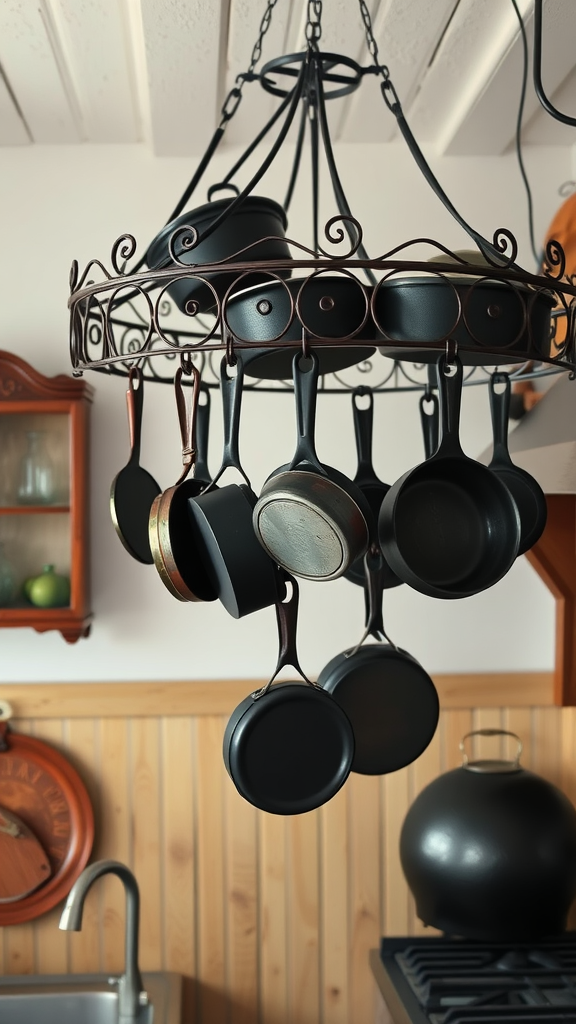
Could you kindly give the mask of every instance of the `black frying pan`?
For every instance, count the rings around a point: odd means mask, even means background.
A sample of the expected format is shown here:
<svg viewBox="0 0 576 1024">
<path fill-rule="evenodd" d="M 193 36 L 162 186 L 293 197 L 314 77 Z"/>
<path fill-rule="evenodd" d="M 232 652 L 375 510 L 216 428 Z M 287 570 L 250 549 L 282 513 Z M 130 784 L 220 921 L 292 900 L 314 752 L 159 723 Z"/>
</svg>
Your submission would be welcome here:
<svg viewBox="0 0 576 1024">
<path fill-rule="evenodd" d="M 450 369 L 443 354 L 438 363 L 438 375 L 442 434 L 439 448 L 430 459 L 402 476 L 390 489 L 383 501 L 379 519 L 379 538 L 384 555 L 394 571 L 413 588 L 429 596 L 447 599 L 464 598 L 489 588 L 505 575 L 516 558 L 520 539 L 520 520 L 517 508 L 508 490 L 496 474 L 463 454 L 458 435 L 462 385 L 462 366 L 457 358 Z"/>
<path fill-rule="evenodd" d="M 425 392 L 420 398 L 419 403 L 425 454 L 427 460 L 431 458 L 437 451 L 439 438 L 439 405 L 437 396 L 432 392 Z M 426 411 L 426 405 L 431 405 L 431 411 Z"/>
<path fill-rule="evenodd" d="M 531 548 L 541 536 L 547 521 L 547 506 L 545 496 L 539 484 L 528 472 L 514 465 L 510 457 L 507 440 L 511 389 L 509 377 L 506 373 L 498 372 L 491 375 L 489 389 L 494 442 L 493 457 L 488 467 L 508 488 L 517 506 L 520 517 L 521 529 L 518 554 L 522 554 Z M 497 390 L 498 385 L 503 387 L 502 392 Z"/>
<path fill-rule="evenodd" d="M 221 393 L 224 422 L 224 444 L 222 464 L 212 483 L 202 494 L 190 496 L 188 503 L 189 536 L 192 544 L 196 545 L 212 588 L 230 615 L 237 619 L 274 604 L 281 590 L 277 568 L 256 537 L 252 523 L 252 514 L 256 499 L 240 461 L 238 442 L 243 379 L 242 361 L 238 358 L 235 375 L 229 375 L 225 357 L 221 364 Z M 239 485 L 235 483 L 215 488 L 227 468 L 235 468 L 246 482 Z"/>
<path fill-rule="evenodd" d="M 155 479 L 139 464 L 141 440 L 141 430 L 143 406 L 143 378 L 141 368 L 132 366 L 129 373 L 127 403 L 130 439 L 130 457 L 126 466 L 120 471 L 112 482 L 110 494 L 110 510 L 113 523 L 121 542 L 132 557 L 144 564 L 153 564 L 153 558 L 148 535 L 148 524 L 150 509 L 155 498 L 162 491 Z"/>
<path fill-rule="evenodd" d="M 352 391 L 352 405 L 358 464 L 357 471 L 353 481 L 356 486 L 364 495 L 368 503 L 371 514 L 368 523 L 370 545 L 378 542 L 377 525 L 381 504 L 390 486 L 379 479 L 375 472 L 372 459 L 373 417 L 374 402 L 372 389 L 362 385 Z M 348 580 L 362 587 L 365 583 L 365 572 L 364 559 L 362 555 L 350 567 L 343 576 Z M 402 581 L 390 568 L 383 558 L 383 584 L 386 589 L 400 585 Z M 368 403 L 365 407 L 359 404 L 360 398 Z"/>
<path fill-rule="evenodd" d="M 274 814 L 296 814 L 310 811 L 331 799 L 347 779 L 354 755 L 354 737 L 349 720 L 337 702 L 322 688 L 306 679 L 299 666 L 296 648 L 298 589 L 296 581 L 287 577 L 293 592 L 287 601 L 276 604 L 279 639 L 279 656 L 275 671 L 269 684 L 246 697 L 233 712 L 225 730 L 223 751 L 226 768 L 239 793 L 254 806 Z M 302 680 L 273 683 L 277 675 L 285 666 L 292 666 L 302 676 Z"/>
<path fill-rule="evenodd" d="M 213 601 L 218 596 L 207 574 L 196 544 L 191 536 L 187 507 L 189 498 L 202 492 L 208 486 L 209 480 L 196 476 L 196 424 L 200 391 L 200 376 L 196 367 L 191 366 L 194 381 L 192 389 L 190 415 L 188 416 L 181 380 L 183 370 L 180 366 L 175 376 L 175 392 L 182 444 L 183 470 L 176 484 L 158 495 L 152 503 L 149 520 L 149 538 L 155 566 L 162 581 L 172 595 L 180 601 Z M 188 476 L 191 470 L 195 470 L 193 476 Z"/>
<path fill-rule="evenodd" d="M 327 664 L 318 677 L 318 683 L 330 692 L 350 720 L 355 738 L 355 751 L 351 770 L 359 774 L 380 775 L 395 771 L 414 761 L 427 747 L 436 731 L 439 715 L 438 695 L 430 677 L 415 658 L 389 641 L 385 633 L 382 617 L 382 597 L 384 586 L 383 560 L 379 553 L 368 553 L 365 558 L 369 596 L 369 614 L 364 636 L 357 648 L 340 653 Z M 368 635 L 385 642 L 363 645 Z"/>
<path fill-rule="evenodd" d="M 295 575 L 310 579 L 326 581 L 340 577 L 357 558 L 363 555 L 368 545 L 368 519 L 371 513 L 365 497 L 355 484 L 337 470 L 320 464 L 315 450 L 314 433 L 319 366 L 318 356 L 312 350 L 305 368 L 300 352 L 294 356 L 293 371 L 297 421 L 297 446 L 292 462 L 274 472 L 265 483 L 254 509 L 254 529 L 263 546 L 280 566 Z"/>
</svg>

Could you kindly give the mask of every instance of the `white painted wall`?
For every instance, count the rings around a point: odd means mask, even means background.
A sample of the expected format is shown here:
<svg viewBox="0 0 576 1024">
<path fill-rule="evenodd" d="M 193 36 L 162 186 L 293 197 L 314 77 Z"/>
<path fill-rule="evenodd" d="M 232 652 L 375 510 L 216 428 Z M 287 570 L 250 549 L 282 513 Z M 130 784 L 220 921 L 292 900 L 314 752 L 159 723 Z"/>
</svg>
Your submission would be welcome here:
<svg viewBox="0 0 576 1024">
<path fill-rule="evenodd" d="M 188 159 L 155 159 L 144 146 L 80 146 L 8 148 L 0 151 L 0 346 L 21 355 L 47 375 L 68 371 L 67 289 L 70 261 L 77 257 L 81 267 L 93 256 L 108 262 L 111 245 L 120 232 L 132 231 L 143 248 L 157 232 L 193 171 Z M 134 562 L 120 545 L 108 516 L 109 483 L 128 456 L 124 381 L 91 376 L 96 392 L 92 422 L 92 602 L 95 618 L 91 637 L 70 648 L 57 633 L 39 635 L 30 630 L 2 630 L 0 637 L 0 678 L 8 682 L 267 677 L 275 665 L 277 644 L 273 608 L 237 622 L 218 605 L 185 605 L 170 597 L 153 569 Z M 427 599 L 404 586 L 388 593 L 384 616 L 391 636 L 433 672 L 548 669 L 553 661 L 553 601 L 524 558 L 519 560 L 507 577 L 490 591 L 459 603 Z M 342 146 L 338 151 L 341 173 L 357 216 L 363 222 L 368 249 L 376 255 L 413 236 L 433 236 L 456 248 L 468 242 L 426 186 L 400 144 L 384 146 Z M 504 224 L 517 234 L 522 262 L 531 268 L 526 229 L 525 200 L 513 155 L 495 158 L 431 158 L 436 173 L 462 214 L 487 235 Z M 302 667 L 313 676 L 331 656 L 358 640 L 363 622 L 363 598 L 360 589 L 341 579 L 330 584 L 302 583 L 299 645 Z M 291 398 L 260 396 L 245 400 L 241 440 L 243 459 L 256 489 L 273 468 L 289 459 L 295 442 Z M 422 458 L 415 394 L 377 399 L 375 467 L 389 483 Z M 174 482 L 179 462 L 179 438 L 171 389 L 160 386 L 147 388 L 142 461 L 164 487 Z M 570 149 L 537 148 L 527 150 L 526 159 L 534 190 L 539 240 L 559 203 L 558 186 L 573 174 Z M 353 436 L 349 399 L 327 396 L 319 406 L 317 446 L 321 459 L 354 474 Z M 462 430 L 464 449 L 473 456 L 489 441 L 488 401 L 484 389 L 474 387 L 465 393 Z M 288 169 L 284 160 L 260 192 L 282 199 Z M 307 240 L 304 202 L 290 214 L 289 235 Z M 221 432 L 216 421 L 212 428 L 210 464 L 218 466 Z M 230 155 L 218 160 L 212 180 L 217 180 L 229 163 Z"/>
</svg>

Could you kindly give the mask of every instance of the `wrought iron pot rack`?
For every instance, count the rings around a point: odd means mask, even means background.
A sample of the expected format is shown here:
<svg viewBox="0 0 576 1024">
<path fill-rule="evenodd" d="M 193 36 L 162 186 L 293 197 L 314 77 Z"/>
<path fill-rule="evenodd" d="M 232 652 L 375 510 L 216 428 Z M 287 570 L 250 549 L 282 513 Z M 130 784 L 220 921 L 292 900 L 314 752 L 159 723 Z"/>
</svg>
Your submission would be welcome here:
<svg viewBox="0 0 576 1024">
<path fill-rule="evenodd" d="M 113 244 L 110 269 L 93 259 L 81 274 L 75 261 L 70 274 L 70 352 L 75 376 L 89 369 L 125 376 L 137 364 L 146 380 L 173 382 L 175 360 L 187 369 L 193 360 L 207 385 L 217 387 L 222 352 L 232 364 L 238 353 L 254 350 L 349 349 L 348 367 L 322 376 L 322 391 L 336 392 L 367 384 L 374 390 L 412 390 L 430 387 L 429 365 L 444 351 L 450 360 L 457 351 L 466 367 L 466 385 L 487 382 L 492 365 L 506 365 L 513 380 L 564 371 L 576 374 L 576 278 L 567 274 L 562 246 L 553 239 L 546 244 L 540 275 L 529 273 L 516 264 L 518 245 L 507 228 L 497 229 L 491 243 L 464 221 L 435 178 L 407 124 L 387 67 L 380 62 L 366 3 L 358 0 L 373 63 L 364 69 L 349 57 L 320 51 L 322 0 L 309 0 L 305 51 L 269 61 L 258 73 L 255 69 L 277 0 L 268 0 L 248 70 L 238 77 L 223 106 L 221 121 L 194 175 L 163 231 L 167 256 L 161 260 L 150 259 L 157 238 L 140 257 L 134 236 L 123 235 Z M 353 216 L 336 167 L 326 112 L 326 101 L 354 92 L 366 74 L 378 74 L 384 102 L 396 119 L 401 134 L 430 187 L 475 244 L 481 264 L 428 238 L 416 238 L 372 259 L 365 250 L 361 225 Z M 193 262 L 195 251 L 242 207 L 281 149 L 299 108 L 302 112 L 283 210 L 289 209 L 298 176 L 306 133 L 310 133 L 312 196 L 312 246 L 271 234 L 226 253 L 223 259 Z M 236 196 L 200 231 L 180 215 L 197 187 L 240 104 L 245 83 L 255 81 L 282 100 L 273 115 L 224 178 L 209 190 L 208 198 L 222 188 L 232 189 Z M 406 277 L 442 283 L 449 316 L 438 332 L 425 331 L 417 339 L 390 328 L 386 311 L 392 285 Z M 256 303 L 257 339 L 240 333 L 232 321 L 235 299 L 256 275 L 281 295 L 284 311 L 281 327 L 267 333 L 264 324 L 273 304 L 266 298 Z M 359 306 L 357 321 L 344 333 L 322 328 L 322 311 L 329 313 L 334 307 L 334 280 L 347 279 Z M 489 284 L 499 289 L 483 312 L 495 328 L 503 314 L 500 298 L 514 305 L 513 325 L 506 337 L 479 326 L 471 308 Z M 322 245 L 319 227 L 319 154 L 322 145 L 338 212 L 324 227 Z M 279 132 L 254 176 L 241 191 L 232 179 L 284 114 Z M 211 301 L 173 302 L 174 287 L 185 281 L 202 288 Z M 291 379 L 255 380 L 245 386 L 253 390 L 291 390 Z M 256 258 L 263 244 L 290 246 L 290 255 L 279 258 Z M 306 296 L 328 277 L 332 287 L 316 301 L 312 318 Z M 431 261 L 409 257 L 415 246 L 432 251 Z M 294 272 L 300 272 L 296 288 L 287 284 Z M 542 326 L 542 310 L 545 306 L 550 316 Z M 214 288 L 215 274 L 224 285 Z"/>
</svg>

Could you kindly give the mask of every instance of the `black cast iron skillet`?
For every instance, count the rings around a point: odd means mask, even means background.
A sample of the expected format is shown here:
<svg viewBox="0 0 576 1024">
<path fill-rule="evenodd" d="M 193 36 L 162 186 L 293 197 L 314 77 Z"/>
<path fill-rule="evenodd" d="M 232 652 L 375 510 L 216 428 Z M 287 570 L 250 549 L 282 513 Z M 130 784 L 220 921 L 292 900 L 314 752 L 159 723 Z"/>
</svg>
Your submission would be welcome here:
<svg viewBox="0 0 576 1024">
<path fill-rule="evenodd" d="M 432 392 L 425 392 L 420 398 L 419 403 L 425 454 L 427 460 L 431 458 L 437 450 L 439 438 L 439 405 L 437 396 Z M 430 412 L 426 412 L 426 405 L 432 405 Z"/>
<path fill-rule="evenodd" d="M 222 361 L 220 383 L 224 422 L 224 443 L 222 464 L 212 483 L 199 495 L 191 496 L 188 502 L 189 534 L 192 543 L 196 545 L 212 588 L 230 615 L 239 618 L 274 604 L 282 590 L 277 567 L 256 538 L 252 523 L 252 514 L 256 499 L 240 461 L 238 440 L 243 380 L 242 362 L 238 358 L 235 375 L 229 374 L 225 357 Z M 215 488 L 227 468 L 235 468 L 246 482 L 239 485 L 235 483 Z"/>
<path fill-rule="evenodd" d="M 261 379 L 288 379 L 292 378 L 294 349 L 286 346 L 287 342 L 301 342 L 303 330 L 314 346 L 319 359 L 319 374 L 335 372 L 370 358 L 375 352 L 374 344 L 377 333 L 370 311 L 371 287 L 362 285 L 352 277 L 320 273 L 308 278 L 294 278 L 285 282 L 273 280 L 237 292 L 226 302 L 225 315 L 227 326 L 237 340 L 267 344 L 265 348 L 255 346 L 243 350 L 243 361 L 246 374 Z M 342 339 L 349 336 L 372 342 L 371 346 L 316 344 L 314 339 Z"/>
<path fill-rule="evenodd" d="M 196 458 L 196 426 L 200 389 L 200 374 L 192 364 L 193 385 L 191 391 L 190 414 L 187 414 L 186 402 L 181 381 L 183 371 L 181 366 L 176 372 L 174 384 L 182 444 L 183 470 L 176 484 L 158 495 L 152 503 L 149 520 L 149 538 L 155 566 L 162 581 L 172 595 L 180 601 L 214 601 L 217 595 L 201 560 L 198 548 L 190 534 L 187 506 L 189 498 L 202 492 L 210 481 L 197 475 Z"/>
<path fill-rule="evenodd" d="M 297 447 L 291 463 L 278 469 L 265 483 L 253 513 L 254 529 L 263 546 L 278 564 L 294 575 L 316 580 L 332 580 L 342 575 L 355 560 L 365 552 L 368 542 L 367 520 L 371 513 L 364 495 L 343 473 L 319 463 L 315 450 L 314 432 L 319 363 L 316 353 L 311 351 L 307 367 L 303 366 L 301 352 L 294 356 L 293 371 L 297 418 Z"/>
<path fill-rule="evenodd" d="M 359 774 L 378 775 L 395 771 L 414 761 L 427 747 L 436 731 L 439 715 L 438 695 L 430 677 L 416 659 L 390 641 L 385 632 L 382 616 L 382 598 L 384 585 L 383 560 L 379 552 L 375 550 L 366 554 L 367 589 L 369 593 L 367 626 L 363 637 L 356 648 L 340 653 L 327 664 L 318 677 L 318 683 L 330 692 L 350 720 L 355 738 L 355 751 L 351 770 Z M 370 634 L 380 643 L 364 645 L 364 641 Z"/>
<path fill-rule="evenodd" d="M 233 712 L 225 730 L 223 752 L 226 769 L 240 794 L 254 806 L 274 814 L 296 814 L 310 811 L 331 799 L 347 779 L 354 755 L 354 736 L 349 720 L 337 702 L 324 689 L 306 679 L 299 665 L 296 647 L 298 588 L 296 581 L 287 577 L 293 593 L 284 603 L 278 602 L 276 608 L 279 636 L 279 658 L 270 683 L 246 697 Z M 273 683 L 276 676 L 286 665 L 295 668 L 302 679 Z"/>
<path fill-rule="evenodd" d="M 514 465 L 510 457 L 507 440 L 511 387 L 508 375 L 501 372 L 492 374 L 489 384 L 489 390 L 494 442 L 493 457 L 488 467 L 508 488 L 518 508 L 521 527 L 518 554 L 522 554 L 531 548 L 540 537 L 545 527 L 547 518 L 547 506 L 545 496 L 539 484 L 528 472 Z M 502 387 L 501 391 L 496 389 Z"/>
<path fill-rule="evenodd" d="M 368 523 L 370 546 L 378 542 L 377 524 L 382 501 L 390 486 L 379 479 L 375 472 L 372 459 L 373 417 L 374 404 L 372 388 L 361 386 L 352 391 L 352 404 L 358 466 L 353 482 L 366 498 L 371 514 Z M 363 556 L 356 560 L 343 575 L 347 580 L 361 586 L 365 586 L 365 568 Z M 402 582 L 383 558 L 383 587 L 390 588 L 400 585 Z M 359 399 L 368 402 L 365 406 L 359 405 Z"/>
<path fill-rule="evenodd" d="M 110 499 L 110 510 L 113 523 L 121 542 L 132 557 L 143 564 L 153 564 L 153 558 L 148 535 L 148 524 L 150 509 L 154 500 L 161 489 L 152 475 L 139 464 L 141 441 L 141 430 L 143 406 L 143 378 L 141 368 L 132 366 L 129 373 L 127 401 L 130 441 L 131 450 L 128 463 L 117 475 L 111 484 Z"/>
<path fill-rule="evenodd" d="M 459 440 L 459 421 L 462 385 L 462 367 L 458 358 L 450 368 L 443 354 L 438 361 L 438 378 L 442 432 L 440 446 L 430 459 L 402 476 L 390 489 L 383 502 L 379 518 L 380 543 L 385 556 L 394 571 L 414 589 L 429 596 L 448 599 L 464 598 L 485 590 L 504 576 L 517 556 L 520 539 L 520 520 L 517 508 L 507 488 L 492 471 L 464 455 Z"/>
</svg>

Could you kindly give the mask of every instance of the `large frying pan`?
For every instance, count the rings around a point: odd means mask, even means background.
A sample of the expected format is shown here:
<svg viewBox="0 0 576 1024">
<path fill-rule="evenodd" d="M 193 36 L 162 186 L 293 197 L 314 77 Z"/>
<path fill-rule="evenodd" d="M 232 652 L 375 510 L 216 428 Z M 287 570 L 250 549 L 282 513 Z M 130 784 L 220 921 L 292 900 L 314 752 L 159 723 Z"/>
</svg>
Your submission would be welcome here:
<svg viewBox="0 0 576 1024">
<path fill-rule="evenodd" d="M 430 459 L 402 476 L 391 488 L 383 501 L 379 519 L 380 543 L 385 556 L 394 571 L 409 585 L 428 596 L 449 599 L 464 598 L 489 588 L 506 574 L 517 556 L 521 528 L 518 510 L 508 490 L 496 474 L 463 454 L 458 435 L 462 384 L 462 366 L 457 358 L 449 368 L 445 356 L 440 356 L 438 374 L 442 434 L 439 449 Z"/>
<path fill-rule="evenodd" d="M 509 377 L 504 373 L 498 372 L 491 375 L 489 389 L 494 441 L 493 457 L 488 467 L 508 488 L 517 506 L 520 517 L 521 531 L 518 554 L 522 554 L 531 548 L 541 536 L 547 521 L 547 506 L 545 496 L 539 484 L 528 472 L 514 465 L 510 457 L 507 440 L 511 389 Z"/>
<path fill-rule="evenodd" d="M 141 430 L 143 407 L 143 378 L 141 368 L 132 366 L 129 373 L 127 397 L 127 404 L 131 450 L 128 463 L 117 475 L 111 484 L 110 499 L 110 509 L 112 520 L 118 536 L 125 548 L 133 558 L 144 564 L 153 564 L 153 559 L 148 532 L 148 523 L 151 506 L 161 489 L 152 475 L 139 464 L 141 440 Z"/>
<path fill-rule="evenodd" d="M 316 353 L 311 351 L 308 369 L 301 365 L 301 353 L 294 355 L 293 372 L 297 419 L 297 446 L 292 462 L 276 471 L 266 482 L 254 509 L 253 520 L 255 533 L 270 556 L 283 568 L 297 576 L 317 580 L 332 580 L 342 575 L 354 561 L 364 553 L 368 544 L 368 520 L 371 514 L 367 501 L 355 484 L 337 470 L 320 464 L 315 449 L 314 432 L 319 363 Z"/>
<path fill-rule="evenodd" d="M 221 378 L 220 383 L 224 423 L 224 444 L 222 464 L 212 483 L 201 494 L 191 495 L 188 501 L 188 531 L 190 542 L 199 552 L 204 568 L 213 590 L 231 616 L 239 618 L 274 604 L 282 590 L 277 567 L 256 538 L 252 523 L 252 514 L 256 499 L 240 461 L 238 441 L 243 380 L 242 361 L 238 358 L 235 375 L 229 374 L 225 357 L 221 364 Z M 246 482 L 239 485 L 234 483 L 216 488 L 225 470 L 235 468 Z"/>
<path fill-rule="evenodd" d="M 176 373 L 174 382 L 177 408 L 182 442 L 183 470 L 176 484 L 157 496 L 152 503 L 149 520 L 149 538 L 155 566 L 162 581 L 172 596 L 182 601 L 214 601 L 217 595 L 205 570 L 196 545 L 190 535 L 187 507 L 189 498 L 200 493 L 210 482 L 197 476 L 189 476 L 190 471 L 195 469 L 196 445 L 196 425 L 200 388 L 200 375 L 195 366 L 191 365 L 193 381 L 189 416 L 181 381 L 183 370 L 180 366 Z"/>
<path fill-rule="evenodd" d="M 298 588 L 296 581 L 287 577 L 293 593 L 284 603 L 278 602 L 276 608 L 279 636 L 279 658 L 270 683 L 246 697 L 233 712 L 225 730 L 223 751 L 226 768 L 237 789 L 246 800 L 262 810 L 277 814 L 296 814 L 310 811 L 331 799 L 347 779 L 354 755 L 354 738 L 351 725 L 345 713 L 326 691 L 306 678 L 299 665 L 296 647 Z M 273 682 L 280 670 L 287 666 L 295 668 L 302 678 L 285 682 Z"/>
<path fill-rule="evenodd" d="M 382 598 L 384 586 L 383 558 L 375 549 L 365 555 L 369 613 L 364 635 L 357 648 L 340 653 L 327 664 L 318 677 L 318 683 L 331 694 L 350 720 L 355 738 L 355 751 L 351 770 L 360 774 L 379 775 L 395 771 L 414 761 L 427 747 L 436 731 L 439 715 L 438 695 L 430 677 L 415 658 L 389 641 L 385 633 L 382 616 Z M 364 645 L 364 641 L 370 634 L 382 643 Z"/>
<path fill-rule="evenodd" d="M 368 524 L 370 546 L 378 542 L 377 524 L 381 505 L 390 485 L 381 481 L 376 474 L 372 460 L 373 416 L 374 403 L 372 389 L 362 385 L 352 391 L 352 406 L 358 465 L 353 482 L 366 498 L 371 514 Z M 361 586 L 365 586 L 365 572 L 364 559 L 360 556 L 343 575 L 347 580 Z M 386 589 L 400 585 L 402 582 L 383 558 L 383 584 Z M 362 400 L 367 405 L 361 405 Z"/>
</svg>

